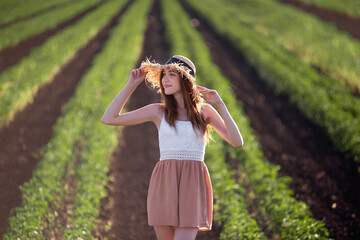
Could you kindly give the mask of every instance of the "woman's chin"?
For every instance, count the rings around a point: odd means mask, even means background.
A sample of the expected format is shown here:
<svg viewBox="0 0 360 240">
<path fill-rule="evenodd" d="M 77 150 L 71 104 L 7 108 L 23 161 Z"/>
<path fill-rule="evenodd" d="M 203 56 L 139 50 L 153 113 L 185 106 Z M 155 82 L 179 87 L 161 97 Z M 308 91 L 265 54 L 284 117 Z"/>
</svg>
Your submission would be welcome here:
<svg viewBox="0 0 360 240">
<path fill-rule="evenodd" d="M 165 89 L 164 93 L 166 94 L 164 95 L 173 95 L 174 94 L 173 91 L 167 90 Z"/>
</svg>

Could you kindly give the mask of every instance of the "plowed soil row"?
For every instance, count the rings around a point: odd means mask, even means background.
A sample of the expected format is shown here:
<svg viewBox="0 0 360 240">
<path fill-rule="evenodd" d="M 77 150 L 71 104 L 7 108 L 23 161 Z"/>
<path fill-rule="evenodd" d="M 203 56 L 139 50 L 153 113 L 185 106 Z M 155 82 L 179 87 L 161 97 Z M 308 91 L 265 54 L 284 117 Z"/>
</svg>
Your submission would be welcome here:
<svg viewBox="0 0 360 240">
<path fill-rule="evenodd" d="M 299 8 L 306 12 L 310 13 L 325 21 L 333 23 L 337 26 L 339 30 L 347 32 L 355 38 L 360 39 L 360 18 L 355 18 L 344 13 L 337 11 L 328 9 L 312 4 L 302 2 L 294 0 L 279 0 L 286 4 L 290 4 Z"/>
<path fill-rule="evenodd" d="M 87 14 L 94 10 L 102 4 L 100 1 L 99 3 L 89 8 L 83 12 L 64 22 L 50 29 L 48 29 L 41 33 L 31 37 L 19 42 L 13 46 L 6 47 L 0 50 L 0 75 L 4 71 L 9 67 L 15 64 L 22 58 L 26 56 L 30 53 L 31 49 L 44 43 L 48 39 L 67 27 L 75 23 Z"/>
<path fill-rule="evenodd" d="M 290 176 L 293 180 L 290 185 L 296 199 L 306 202 L 314 216 L 318 219 L 323 220 L 330 232 L 332 238 L 339 239 L 360 239 L 360 206 L 357 202 L 360 198 L 360 178 L 357 170 L 358 166 L 349 155 L 343 154 L 335 151 L 333 146 L 321 129 L 309 120 L 290 102 L 286 96 L 276 96 L 273 92 L 258 75 L 255 70 L 244 57 L 227 41 L 213 30 L 208 23 L 183 3 L 190 16 L 200 20 L 199 30 L 203 35 L 211 51 L 215 61 L 222 71 L 230 80 L 239 100 L 243 101 L 245 113 L 251 120 L 251 125 L 260 141 L 267 160 L 272 163 L 281 166 L 280 175 Z"/>
<path fill-rule="evenodd" d="M 94 56 L 100 51 L 112 28 L 116 25 L 119 18 L 132 1 L 131 1 L 123 7 L 123 8 L 88 44 L 78 51 L 75 57 L 66 64 L 51 82 L 41 87 L 38 92 L 33 102 L 27 106 L 24 110 L 16 114 L 13 121 L 8 125 L 0 129 L 0 193 L 0 237 L 4 234 L 8 226 L 7 220 L 10 215 L 10 210 L 15 207 L 20 205 L 22 196 L 19 187 L 29 180 L 36 165 L 42 158 L 41 154 L 42 150 L 50 140 L 56 119 L 62 114 L 62 108 L 72 95 L 79 81 L 87 68 L 91 66 Z M 23 51 L 19 47 L 18 51 Z"/>
<path fill-rule="evenodd" d="M 153 228 L 147 225 L 147 210 L 146 203 L 148 186 L 153 168 L 159 160 L 159 154 L 157 130 L 154 124 L 147 123 L 137 126 L 125 127 L 119 139 L 119 144 L 113 154 L 111 168 L 108 174 L 114 177 L 115 181 L 110 184 L 108 198 L 103 200 L 100 216 L 100 220 L 104 226 L 109 220 L 113 223 L 111 229 L 107 232 L 102 229 L 97 235 L 105 236 L 109 239 L 157 239 Z M 138 66 L 146 57 L 150 57 L 163 64 L 170 57 L 169 47 L 164 38 L 164 32 L 159 1 L 156 0 L 149 14 L 148 22 L 142 54 L 136 66 Z M 145 84 L 141 84 L 132 95 L 130 101 L 126 107 L 129 111 L 154 102 L 160 102 L 160 97 L 153 89 L 149 89 Z M 219 238 L 219 228 L 215 225 L 212 231 L 199 233 L 197 239 L 201 239 L 214 240 Z M 106 205 L 112 201 L 112 205 L 110 208 Z"/>
</svg>

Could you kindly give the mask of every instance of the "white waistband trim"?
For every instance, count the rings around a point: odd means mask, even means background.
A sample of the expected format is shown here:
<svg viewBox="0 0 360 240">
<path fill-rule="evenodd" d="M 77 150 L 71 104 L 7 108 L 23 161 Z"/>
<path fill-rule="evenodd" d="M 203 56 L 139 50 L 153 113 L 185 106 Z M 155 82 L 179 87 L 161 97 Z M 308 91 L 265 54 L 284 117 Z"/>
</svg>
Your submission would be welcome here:
<svg viewBox="0 0 360 240">
<path fill-rule="evenodd" d="M 160 161 L 163 160 L 169 159 L 182 160 L 189 160 L 204 161 L 204 154 L 206 154 L 202 151 L 184 151 L 180 152 L 177 150 L 172 150 L 174 151 L 168 150 L 166 151 L 162 151 L 160 154 Z"/>
</svg>

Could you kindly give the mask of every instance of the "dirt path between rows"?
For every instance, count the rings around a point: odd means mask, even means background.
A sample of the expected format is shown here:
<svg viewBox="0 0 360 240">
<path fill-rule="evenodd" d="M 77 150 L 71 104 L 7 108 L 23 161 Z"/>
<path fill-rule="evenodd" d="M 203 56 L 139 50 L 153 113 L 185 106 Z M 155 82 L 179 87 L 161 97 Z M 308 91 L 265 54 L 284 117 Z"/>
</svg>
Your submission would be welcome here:
<svg viewBox="0 0 360 240">
<path fill-rule="evenodd" d="M 62 23 L 50 29 L 45 30 L 45 31 L 34 36 L 23 40 L 19 42 L 12 46 L 7 47 L 0 50 L 0 75 L 4 71 L 11 66 L 15 64 L 22 58 L 26 56 L 30 53 L 31 49 L 44 43 L 48 39 L 67 27 L 75 23 L 87 14 L 99 7 L 103 2 L 99 2 L 99 3 L 89 8 L 83 12 Z"/>
<path fill-rule="evenodd" d="M 294 105 L 289 103 L 287 96 L 275 96 L 273 92 L 260 78 L 255 70 L 237 50 L 228 42 L 214 31 L 208 24 L 193 11 L 186 7 L 190 16 L 200 20 L 199 30 L 203 35 L 211 51 L 215 61 L 221 69 L 223 73 L 230 80 L 239 100 L 243 101 L 245 113 L 251 120 L 251 125 L 262 146 L 266 159 L 272 163 L 281 166 L 280 175 L 291 176 L 293 180 L 289 187 L 294 190 L 296 199 L 306 202 L 315 217 L 324 221 L 332 237 L 336 239 L 360 239 L 360 206 L 357 202 L 360 198 L 360 178 L 357 170 L 359 165 L 354 162 L 351 156 L 334 151 L 334 147 L 318 126 L 314 124 L 304 116 Z"/>
<path fill-rule="evenodd" d="M 24 110 L 16 114 L 13 121 L 8 125 L 0 129 L 0 198 L 0 237 L 4 234 L 8 226 L 7 220 L 10 215 L 10 210 L 15 207 L 20 205 L 22 196 L 19 187 L 29 180 L 38 161 L 42 160 L 41 151 L 50 140 L 56 119 L 62 114 L 62 108 L 72 95 L 79 81 L 86 70 L 91 66 L 93 57 L 100 51 L 111 30 L 116 25 L 117 20 L 130 4 L 128 3 L 122 9 L 89 43 L 77 52 L 76 56 L 65 65 L 58 74 L 54 77 L 53 81 L 41 87 L 36 96 L 33 103 L 29 104 Z"/>
<path fill-rule="evenodd" d="M 100 220 L 103 226 L 98 230 L 97 237 L 101 238 L 105 236 L 109 239 L 125 239 L 129 240 L 148 239 L 157 239 L 153 228 L 147 225 L 147 209 L 146 205 L 148 186 L 153 168 L 159 160 L 158 138 L 156 126 L 150 123 L 146 123 L 137 126 L 125 127 L 119 139 L 119 144 L 113 154 L 111 168 L 108 174 L 114 177 L 115 180 L 109 185 L 109 197 L 103 201 L 102 209 L 100 215 Z M 139 60 L 136 66 L 140 65 L 141 61 L 150 56 L 158 62 L 163 63 L 170 57 L 169 47 L 164 38 L 163 26 L 160 17 L 161 15 L 159 2 L 155 1 L 148 18 L 148 27 L 145 36 L 145 42 L 142 55 Z M 160 96 L 153 90 L 148 88 L 145 84 L 141 84 L 132 95 L 127 107 L 129 111 L 154 102 L 160 102 Z M 214 225 L 213 230 L 199 233 L 197 239 L 212 240 L 219 239 L 219 228 Z M 109 219 L 112 223 L 111 229 L 107 232 L 103 229 Z M 112 206 L 108 206 L 111 201 Z"/>
<path fill-rule="evenodd" d="M 344 13 L 337 11 L 328 9 L 318 6 L 314 4 L 306 3 L 294 0 L 281 0 L 279 1 L 286 4 L 290 4 L 299 8 L 306 12 L 310 13 L 325 21 L 333 23 L 337 26 L 339 30 L 344 31 L 348 33 L 355 38 L 360 39 L 360 18 L 355 18 Z"/>
</svg>

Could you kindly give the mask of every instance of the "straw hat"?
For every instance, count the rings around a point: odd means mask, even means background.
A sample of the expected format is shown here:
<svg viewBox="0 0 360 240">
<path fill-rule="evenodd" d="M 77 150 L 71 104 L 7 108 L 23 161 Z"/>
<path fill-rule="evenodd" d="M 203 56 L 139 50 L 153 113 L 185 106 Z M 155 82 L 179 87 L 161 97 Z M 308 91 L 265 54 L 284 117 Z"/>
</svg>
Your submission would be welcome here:
<svg viewBox="0 0 360 240">
<path fill-rule="evenodd" d="M 196 87 L 195 82 L 195 76 L 196 70 L 195 66 L 191 60 L 183 56 L 179 55 L 175 55 L 168 60 L 164 65 L 155 62 L 151 62 L 147 59 L 141 63 L 141 65 L 147 73 L 145 78 L 147 82 L 148 82 L 155 88 L 159 88 L 160 92 L 160 81 L 161 73 L 164 68 L 170 68 L 171 70 L 175 70 L 183 77 L 190 81 L 194 87 Z"/>
</svg>

